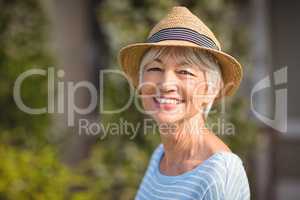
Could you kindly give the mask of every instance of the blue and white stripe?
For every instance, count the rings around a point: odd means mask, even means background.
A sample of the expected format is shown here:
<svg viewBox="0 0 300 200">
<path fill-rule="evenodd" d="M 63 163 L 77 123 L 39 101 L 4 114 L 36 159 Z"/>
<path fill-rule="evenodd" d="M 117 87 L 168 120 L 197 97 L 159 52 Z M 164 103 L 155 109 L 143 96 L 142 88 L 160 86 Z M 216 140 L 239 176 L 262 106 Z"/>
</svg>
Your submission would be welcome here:
<svg viewBox="0 0 300 200">
<path fill-rule="evenodd" d="M 153 153 L 149 165 L 140 185 L 134 200 L 212 200 L 250 200 L 250 190 L 247 176 L 240 158 L 235 154 L 231 152 L 218 152 L 212 155 L 212 156 L 192 170 L 177 176 L 169 176 L 162 174 L 159 170 L 159 164 L 164 152 L 162 143 L 160 144 Z"/>
<path fill-rule="evenodd" d="M 197 45 L 218 50 L 219 50 L 218 46 L 216 45 L 212 39 L 194 30 L 182 27 L 175 27 L 173 28 L 166 28 L 159 31 L 155 33 L 149 38 L 148 37 L 147 42 L 152 43 L 154 43 L 166 40 L 179 40 L 188 41 L 197 44 Z"/>
</svg>

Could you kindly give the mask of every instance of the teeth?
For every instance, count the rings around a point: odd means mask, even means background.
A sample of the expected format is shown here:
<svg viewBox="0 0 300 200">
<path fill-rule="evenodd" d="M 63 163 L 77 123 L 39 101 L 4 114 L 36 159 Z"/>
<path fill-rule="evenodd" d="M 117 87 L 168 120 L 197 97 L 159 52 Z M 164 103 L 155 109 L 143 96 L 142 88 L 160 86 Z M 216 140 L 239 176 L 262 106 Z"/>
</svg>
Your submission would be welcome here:
<svg viewBox="0 0 300 200">
<path fill-rule="evenodd" d="M 180 101 L 175 99 L 161 98 L 154 98 L 161 104 L 176 104 L 180 103 Z"/>
</svg>

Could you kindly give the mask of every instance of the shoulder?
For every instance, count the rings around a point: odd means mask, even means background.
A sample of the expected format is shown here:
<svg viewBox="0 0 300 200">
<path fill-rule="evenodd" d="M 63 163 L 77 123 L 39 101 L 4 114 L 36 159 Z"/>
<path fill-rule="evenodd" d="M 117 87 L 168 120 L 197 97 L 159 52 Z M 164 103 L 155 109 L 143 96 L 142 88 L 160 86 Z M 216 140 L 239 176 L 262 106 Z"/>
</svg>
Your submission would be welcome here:
<svg viewBox="0 0 300 200">
<path fill-rule="evenodd" d="M 161 142 L 160 144 L 156 146 L 156 147 L 153 151 L 151 155 L 151 156 L 150 160 L 149 165 L 151 165 L 158 161 L 158 158 L 159 160 L 161 154 L 163 150 L 163 145 Z"/>
<path fill-rule="evenodd" d="M 162 144 L 159 144 L 152 152 L 152 153 L 149 160 L 148 159 L 147 167 L 144 175 L 144 179 L 146 175 L 147 177 L 147 175 L 152 173 L 153 167 L 155 167 L 157 164 L 159 160 L 162 149 Z"/>
<path fill-rule="evenodd" d="M 245 170 L 245 166 L 243 161 L 237 154 L 233 153 L 225 152 L 227 153 L 223 153 L 223 157 L 225 165 L 227 172 L 225 182 L 225 193 L 228 197 L 230 199 L 250 199 L 250 191 L 248 178 Z"/>
<path fill-rule="evenodd" d="M 216 167 L 215 169 L 219 169 L 219 176 L 214 177 L 220 177 L 210 184 L 205 193 L 203 199 L 218 199 L 222 196 L 226 197 L 225 199 L 250 200 L 250 190 L 248 180 L 242 159 L 235 153 L 227 151 L 220 151 L 214 154 L 218 159 L 218 168 Z"/>
<path fill-rule="evenodd" d="M 239 155 L 231 151 L 229 147 L 218 137 L 214 133 L 210 133 L 205 136 L 206 142 L 206 146 L 210 153 L 214 158 L 211 163 L 212 169 L 210 170 L 210 174 L 215 174 L 214 178 L 219 177 L 215 183 L 212 183 L 207 189 L 206 196 L 212 196 L 218 200 L 218 196 L 213 196 L 219 194 L 220 196 L 224 195 L 228 199 L 243 199 L 247 200 L 250 199 L 250 191 L 249 184 L 245 168 L 244 162 Z"/>
<path fill-rule="evenodd" d="M 206 144 L 211 153 L 211 155 L 218 154 L 220 155 L 218 156 L 222 159 L 224 167 L 226 168 L 227 174 L 233 173 L 236 170 L 240 170 L 240 171 L 244 170 L 244 165 L 243 161 L 238 154 L 235 153 L 231 151 L 231 150 L 220 138 L 213 133 L 210 133 L 206 135 Z"/>
<path fill-rule="evenodd" d="M 220 150 L 214 154 L 218 154 L 219 159 L 220 159 L 223 166 L 226 172 L 224 175 L 225 175 L 226 182 L 230 181 L 230 177 L 236 174 L 240 174 L 245 173 L 245 167 L 244 162 L 239 155 L 231 151 L 223 150 Z"/>
<path fill-rule="evenodd" d="M 163 144 L 161 143 L 157 145 L 152 154 L 152 157 L 160 154 L 163 150 Z"/>
<path fill-rule="evenodd" d="M 210 131 L 209 130 L 207 134 L 206 132 L 204 136 L 205 144 L 206 148 L 210 150 L 211 154 L 222 151 L 226 151 L 231 152 L 230 148 L 216 135 L 212 132 Z"/>
<path fill-rule="evenodd" d="M 241 174 L 245 175 L 245 169 L 243 160 L 235 153 L 226 151 L 222 151 L 218 153 L 220 153 L 220 157 L 223 159 L 223 163 L 226 170 L 226 183 L 230 185 L 229 181 L 233 181 L 231 178 L 236 175 L 241 175 Z"/>
</svg>

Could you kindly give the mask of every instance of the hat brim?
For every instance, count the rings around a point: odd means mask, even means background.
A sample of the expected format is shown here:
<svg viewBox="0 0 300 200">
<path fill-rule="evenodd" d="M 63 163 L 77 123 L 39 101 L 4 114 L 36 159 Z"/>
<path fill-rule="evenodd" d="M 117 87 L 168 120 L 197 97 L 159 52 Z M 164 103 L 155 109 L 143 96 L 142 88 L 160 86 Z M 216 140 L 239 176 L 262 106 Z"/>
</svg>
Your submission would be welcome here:
<svg viewBox="0 0 300 200">
<path fill-rule="evenodd" d="M 219 101 L 222 97 L 227 96 L 232 96 L 236 92 L 239 87 L 243 74 L 242 68 L 239 62 L 235 58 L 228 54 L 224 52 L 206 47 L 202 47 L 196 44 L 190 42 L 179 40 L 166 40 L 161 42 L 151 43 L 137 43 L 128 45 L 122 48 L 119 53 L 118 60 L 123 70 L 131 81 L 134 87 L 138 87 L 138 78 L 139 66 L 142 58 L 145 52 L 150 48 L 159 46 L 163 47 L 168 46 L 173 46 L 188 47 L 200 49 L 210 52 L 218 61 L 221 68 L 224 83 L 224 87 L 221 92 L 219 96 L 215 99 L 215 103 Z"/>
</svg>

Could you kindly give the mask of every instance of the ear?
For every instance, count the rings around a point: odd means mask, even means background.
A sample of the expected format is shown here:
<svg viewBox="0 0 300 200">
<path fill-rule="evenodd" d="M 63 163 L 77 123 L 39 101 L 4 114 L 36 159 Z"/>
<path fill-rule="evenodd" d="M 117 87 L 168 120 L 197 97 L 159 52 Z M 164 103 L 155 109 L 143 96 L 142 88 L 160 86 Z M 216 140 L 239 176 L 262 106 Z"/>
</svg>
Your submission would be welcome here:
<svg viewBox="0 0 300 200">
<path fill-rule="evenodd" d="M 136 97 L 140 99 L 142 96 L 142 91 L 140 87 L 139 89 L 137 88 L 136 87 L 135 92 Z"/>
<path fill-rule="evenodd" d="M 206 97 L 204 101 L 206 104 L 209 104 L 217 98 L 220 94 L 221 89 L 222 87 L 220 83 L 220 81 L 217 81 L 219 82 L 213 85 L 210 85 L 210 87 L 208 87 L 207 95 L 207 99 Z"/>
</svg>

